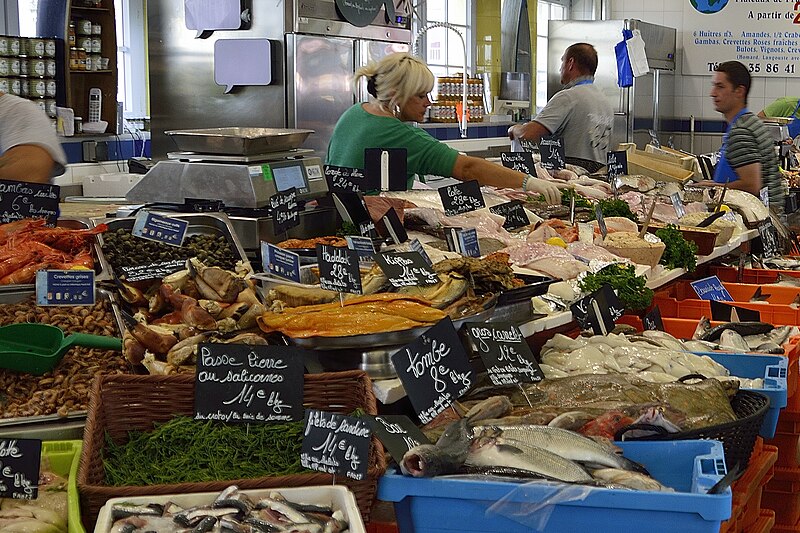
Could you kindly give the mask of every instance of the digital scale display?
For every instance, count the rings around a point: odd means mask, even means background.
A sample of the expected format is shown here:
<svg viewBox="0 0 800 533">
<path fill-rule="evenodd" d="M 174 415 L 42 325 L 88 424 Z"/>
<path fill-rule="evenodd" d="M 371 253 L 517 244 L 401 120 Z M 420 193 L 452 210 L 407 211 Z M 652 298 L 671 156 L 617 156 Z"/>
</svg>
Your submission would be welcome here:
<svg viewBox="0 0 800 533">
<path fill-rule="evenodd" d="M 276 189 L 278 191 L 284 191 L 295 187 L 299 193 L 307 193 L 309 188 L 303 164 L 298 162 L 289 162 L 288 164 L 284 163 L 272 163 L 269 165 L 272 171 Z"/>
</svg>

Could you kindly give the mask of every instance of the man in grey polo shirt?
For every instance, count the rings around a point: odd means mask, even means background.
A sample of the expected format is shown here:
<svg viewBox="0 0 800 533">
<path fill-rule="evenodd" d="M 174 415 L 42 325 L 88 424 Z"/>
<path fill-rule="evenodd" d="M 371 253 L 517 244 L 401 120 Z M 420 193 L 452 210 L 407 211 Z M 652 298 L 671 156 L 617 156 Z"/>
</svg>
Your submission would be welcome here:
<svg viewBox="0 0 800 533">
<path fill-rule="evenodd" d="M 577 43 L 568 47 L 561 59 L 561 84 L 565 87 L 552 97 L 539 114 L 530 122 L 510 127 L 508 132 L 511 139 L 523 139 L 538 143 L 543 136 L 554 135 L 561 138 L 565 149 L 566 162 L 584 167 L 590 172 L 595 172 L 606 164 L 606 154 L 609 148 L 613 124 L 613 110 L 600 90 L 593 84 L 598 62 L 597 52 L 592 45 L 585 43 Z"/>
</svg>

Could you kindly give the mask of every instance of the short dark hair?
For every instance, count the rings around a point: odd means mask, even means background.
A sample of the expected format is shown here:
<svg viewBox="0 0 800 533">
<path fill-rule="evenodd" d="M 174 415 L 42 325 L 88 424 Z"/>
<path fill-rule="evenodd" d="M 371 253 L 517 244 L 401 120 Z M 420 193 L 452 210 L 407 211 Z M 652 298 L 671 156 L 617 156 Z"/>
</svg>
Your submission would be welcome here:
<svg viewBox="0 0 800 533">
<path fill-rule="evenodd" d="M 598 57 L 596 49 L 590 44 L 586 43 L 576 43 L 569 46 L 566 50 L 564 56 L 565 60 L 572 58 L 578 66 L 581 72 L 588 75 L 594 75 L 597 69 L 598 61 Z"/>
<path fill-rule="evenodd" d="M 734 85 L 734 89 L 742 85 L 745 89 L 745 104 L 747 103 L 747 99 L 751 85 L 752 78 L 748 69 L 745 65 L 737 61 L 728 61 L 721 63 L 716 67 L 715 71 L 725 73 L 728 79 Z"/>
</svg>

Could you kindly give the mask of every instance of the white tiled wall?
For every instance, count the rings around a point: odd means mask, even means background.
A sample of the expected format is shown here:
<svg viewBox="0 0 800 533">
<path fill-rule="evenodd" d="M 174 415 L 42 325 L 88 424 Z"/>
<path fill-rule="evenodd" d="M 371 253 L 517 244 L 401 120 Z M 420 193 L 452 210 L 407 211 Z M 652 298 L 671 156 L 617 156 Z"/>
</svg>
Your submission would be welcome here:
<svg viewBox="0 0 800 533">
<path fill-rule="evenodd" d="M 66 170 L 64 174 L 55 178 L 53 183 L 60 186 L 74 184 L 81 184 L 84 177 L 110 173 L 127 172 L 127 162 L 120 160 L 118 164 L 114 162 L 94 163 L 85 163 L 71 164 L 67 165 Z"/>
<path fill-rule="evenodd" d="M 675 28 L 677 33 L 675 100 L 676 116 L 686 118 L 692 115 L 699 119 L 721 120 L 721 115 L 713 109 L 712 103 L 708 94 L 710 90 L 710 76 L 685 76 L 681 75 L 683 51 L 682 47 L 683 7 L 686 0 L 608 0 L 611 18 L 616 19 L 635 18 L 643 21 Z M 749 95 L 748 107 L 755 112 L 760 111 L 768 103 L 780 96 L 800 94 L 800 78 L 771 78 L 755 77 Z"/>
</svg>

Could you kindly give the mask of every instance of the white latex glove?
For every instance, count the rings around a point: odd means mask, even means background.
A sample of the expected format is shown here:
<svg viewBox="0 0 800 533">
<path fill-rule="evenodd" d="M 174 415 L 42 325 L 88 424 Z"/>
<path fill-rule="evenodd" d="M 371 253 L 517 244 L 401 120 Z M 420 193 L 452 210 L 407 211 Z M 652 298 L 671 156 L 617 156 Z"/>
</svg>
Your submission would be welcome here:
<svg viewBox="0 0 800 533">
<path fill-rule="evenodd" d="M 546 202 L 551 205 L 561 205 L 561 192 L 557 186 L 551 182 L 533 177 L 529 177 L 526 186 L 524 190 L 544 195 Z"/>
</svg>

